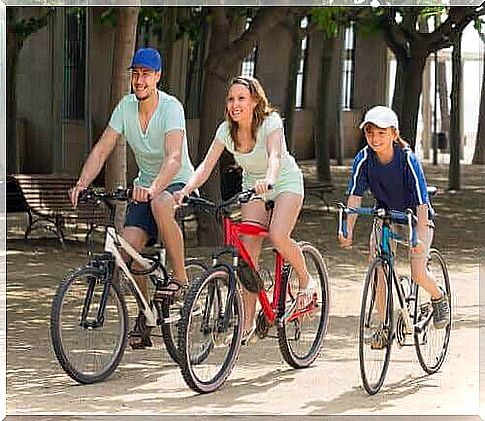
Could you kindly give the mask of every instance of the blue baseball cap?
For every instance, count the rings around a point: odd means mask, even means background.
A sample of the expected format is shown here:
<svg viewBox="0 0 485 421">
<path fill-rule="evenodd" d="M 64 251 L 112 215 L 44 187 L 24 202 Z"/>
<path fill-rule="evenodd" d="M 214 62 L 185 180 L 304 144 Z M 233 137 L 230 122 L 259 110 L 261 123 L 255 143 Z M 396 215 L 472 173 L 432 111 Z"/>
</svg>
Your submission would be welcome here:
<svg viewBox="0 0 485 421">
<path fill-rule="evenodd" d="M 161 57 L 158 51 L 152 48 L 142 48 L 137 50 L 133 57 L 130 67 L 130 69 L 137 67 L 142 67 L 149 68 L 156 71 L 161 71 L 162 66 L 162 62 Z"/>
</svg>

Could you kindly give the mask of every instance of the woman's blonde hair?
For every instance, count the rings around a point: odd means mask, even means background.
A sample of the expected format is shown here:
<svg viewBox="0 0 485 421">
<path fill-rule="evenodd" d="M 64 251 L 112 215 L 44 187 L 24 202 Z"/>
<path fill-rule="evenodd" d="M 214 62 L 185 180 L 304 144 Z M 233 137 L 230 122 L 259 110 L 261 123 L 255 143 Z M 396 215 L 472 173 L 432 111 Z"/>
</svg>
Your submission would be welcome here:
<svg viewBox="0 0 485 421">
<path fill-rule="evenodd" d="M 251 135 L 253 140 L 256 140 L 257 131 L 262 124 L 265 118 L 271 114 L 275 109 L 269 102 L 263 88 L 256 78 L 244 76 L 237 76 L 230 83 L 228 90 L 235 84 L 239 84 L 246 87 L 249 91 L 256 104 L 254 111 L 251 129 Z M 236 151 L 240 145 L 237 138 L 238 123 L 233 121 L 230 116 L 226 106 L 225 113 L 225 118 L 229 125 L 231 138 L 232 138 Z"/>
</svg>

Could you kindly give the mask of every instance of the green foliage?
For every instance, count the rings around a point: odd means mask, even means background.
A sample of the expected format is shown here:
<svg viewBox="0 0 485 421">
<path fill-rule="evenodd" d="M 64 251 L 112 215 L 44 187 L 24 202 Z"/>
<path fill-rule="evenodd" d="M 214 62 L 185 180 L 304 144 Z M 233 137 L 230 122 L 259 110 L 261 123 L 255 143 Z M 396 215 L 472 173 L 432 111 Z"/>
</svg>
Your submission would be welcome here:
<svg viewBox="0 0 485 421">
<path fill-rule="evenodd" d="M 477 31 L 479 35 L 481 40 L 485 43 L 485 24 L 484 26 L 485 21 L 483 16 L 478 16 L 474 21 L 474 27 Z"/>
<path fill-rule="evenodd" d="M 10 7 L 7 10 L 7 24 L 13 27 L 13 31 L 16 35 L 19 42 L 22 42 L 26 39 L 31 35 L 47 25 L 49 16 L 50 16 L 54 13 L 55 9 L 54 7 L 43 7 L 40 16 L 35 16 L 25 19 L 17 20 L 17 12 L 16 8 Z"/>
<path fill-rule="evenodd" d="M 318 29 L 324 32 L 324 33 L 328 38 L 332 38 L 337 35 L 339 28 L 344 27 L 349 25 L 351 20 L 351 14 L 350 12 L 352 8 L 346 7 L 315 7 L 311 9 L 311 16 L 312 24 L 315 24 Z"/>
<path fill-rule="evenodd" d="M 446 13 L 447 11 L 447 7 L 442 6 L 438 7 L 436 6 L 434 7 L 424 7 L 421 12 L 420 15 L 424 18 L 430 18 L 434 16 L 440 16 Z"/>
<path fill-rule="evenodd" d="M 106 25 L 114 28 L 116 26 L 118 15 L 118 8 L 110 7 L 109 6 L 101 15 L 101 24 Z"/>
</svg>

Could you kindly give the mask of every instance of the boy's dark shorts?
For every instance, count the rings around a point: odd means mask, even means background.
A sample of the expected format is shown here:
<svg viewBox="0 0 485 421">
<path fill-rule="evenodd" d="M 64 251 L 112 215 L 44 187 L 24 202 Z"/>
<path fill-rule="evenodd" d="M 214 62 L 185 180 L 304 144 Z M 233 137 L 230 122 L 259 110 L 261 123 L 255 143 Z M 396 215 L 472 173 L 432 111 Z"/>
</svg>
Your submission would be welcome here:
<svg viewBox="0 0 485 421">
<path fill-rule="evenodd" d="M 148 246 L 156 244 L 158 237 L 158 229 L 151 208 L 150 202 L 143 202 L 139 203 L 133 202 L 129 202 L 127 206 L 124 227 L 131 226 L 140 228 L 146 232 L 149 238 L 147 244 Z M 165 190 L 171 194 L 182 189 L 185 185 L 185 183 L 178 182 L 169 185 Z"/>
</svg>

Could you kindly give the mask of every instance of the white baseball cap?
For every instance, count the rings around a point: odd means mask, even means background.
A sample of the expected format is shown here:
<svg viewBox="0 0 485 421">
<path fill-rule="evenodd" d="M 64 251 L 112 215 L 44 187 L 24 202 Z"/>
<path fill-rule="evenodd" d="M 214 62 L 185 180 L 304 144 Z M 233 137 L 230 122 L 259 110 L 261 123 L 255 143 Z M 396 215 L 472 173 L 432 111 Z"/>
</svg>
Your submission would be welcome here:
<svg viewBox="0 0 485 421">
<path fill-rule="evenodd" d="M 398 118 L 395 112 L 391 108 L 384 106 L 375 106 L 366 112 L 364 117 L 364 121 L 360 124 L 359 129 L 361 129 L 368 123 L 372 123 L 378 127 L 383 128 L 394 127 L 395 129 L 399 129 L 399 125 Z"/>
</svg>

